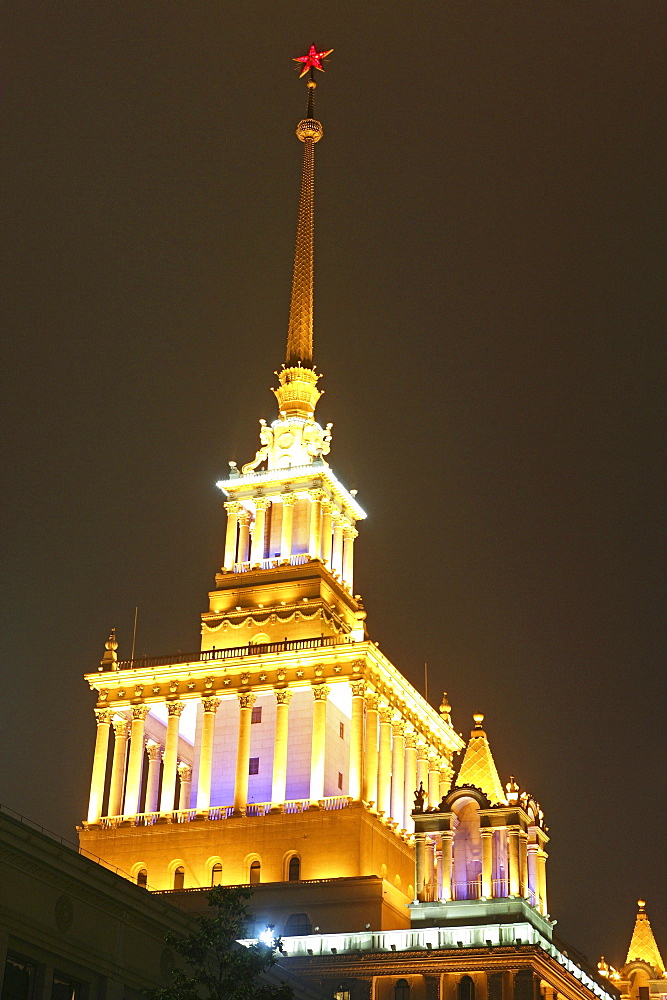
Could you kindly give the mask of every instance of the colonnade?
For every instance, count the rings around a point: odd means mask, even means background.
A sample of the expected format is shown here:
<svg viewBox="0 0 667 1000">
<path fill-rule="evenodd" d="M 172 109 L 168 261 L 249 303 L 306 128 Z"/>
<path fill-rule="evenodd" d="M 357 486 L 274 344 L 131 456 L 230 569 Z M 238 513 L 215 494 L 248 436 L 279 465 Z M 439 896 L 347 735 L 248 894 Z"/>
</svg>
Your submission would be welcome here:
<svg viewBox="0 0 667 1000">
<path fill-rule="evenodd" d="M 454 879 L 457 846 L 455 830 L 448 830 L 426 833 L 419 831 L 415 833 L 415 855 L 417 896 L 420 901 L 437 901 L 446 902 L 457 899 L 476 898 L 484 899 L 516 897 L 528 899 L 543 915 L 547 915 L 546 853 L 538 842 L 530 840 L 528 832 L 518 825 L 481 828 L 481 876 L 479 882 L 457 883 Z M 494 879 L 492 875 L 502 837 L 506 838 L 507 877 Z"/>
<path fill-rule="evenodd" d="M 95 824 L 102 817 L 110 730 L 114 735 L 107 816 L 133 816 L 139 812 L 141 791 L 145 777 L 145 813 L 168 813 L 176 809 L 194 808 L 202 813 L 210 809 L 215 737 L 215 718 L 221 699 L 207 696 L 201 699 L 202 712 L 197 783 L 191 794 L 192 766 L 178 759 L 179 721 L 186 702 L 176 700 L 167 702 L 167 721 L 164 748 L 153 739 L 146 739 L 145 720 L 151 706 L 144 704 L 130 707 L 131 719 L 119 719 L 113 709 L 96 710 L 97 729 L 88 816 L 88 821 Z M 414 792 L 421 780 L 429 790 L 428 805 L 435 807 L 451 787 L 452 767 L 423 738 L 372 691 L 368 691 L 364 681 L 350 681 L 351 709 L 349 743 L 348 797 L 354 801 L 363 801 L 396 830 L 411 833 Z M 310 808 L 316 808 L 324 797 L 325 781 L 327 699 L 332 689 L 324 682 L 311 683 L 313 702 L 309 792 Z M 276 708 L 270 809 L 277 812 L 284 810 L 287 790 L 289 711 L 294 690 L 284 687 L 274 689 Z M 252 709 L 257 697 L 251 690 L 237 693 L 239 716 L 233 799 L 234 814 L 244 815 L 247 807 Z M 176 803 L 177 774 L 180 779 L 180 797 Z"/>
<path fill-rule="evenodd" d="M 294 554 L 294 508 L 298 498 L 296 494 L 287 492 L 273 497 L 254 497 L 255 517 L 242 503 L 235 501 L 226 502 L 227 522 L 223 568 L 231 572 L 237 564 L 261 565 L 265 557 L 265 540 L 267 520 L 271 513 L 271 508 L 277 505 L 283 507 L 278 560 L 289 560 Z M 351 592 L 353 585 L 353 553 L 354 541 L 358 534 L 353 524 L 321 490 L 308 491 L 309 515 L 307 553 L 310 557 L 321 559 Z"/>
</svg>

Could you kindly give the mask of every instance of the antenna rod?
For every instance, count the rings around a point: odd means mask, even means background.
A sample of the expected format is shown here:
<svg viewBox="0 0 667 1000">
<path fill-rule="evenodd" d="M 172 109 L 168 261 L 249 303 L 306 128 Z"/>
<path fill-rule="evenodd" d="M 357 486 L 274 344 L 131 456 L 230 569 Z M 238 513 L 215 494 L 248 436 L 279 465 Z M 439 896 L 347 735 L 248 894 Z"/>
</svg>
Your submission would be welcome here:
<svg viewBox="0 0 667 1000">
<path fill-rule="evenodd" d="M 135 654 L 136 634 L 137 628 L 138 606 L 135 606 L 134 624 L 131 657 L 130 658 L 133 662 Z"/>
</svg>

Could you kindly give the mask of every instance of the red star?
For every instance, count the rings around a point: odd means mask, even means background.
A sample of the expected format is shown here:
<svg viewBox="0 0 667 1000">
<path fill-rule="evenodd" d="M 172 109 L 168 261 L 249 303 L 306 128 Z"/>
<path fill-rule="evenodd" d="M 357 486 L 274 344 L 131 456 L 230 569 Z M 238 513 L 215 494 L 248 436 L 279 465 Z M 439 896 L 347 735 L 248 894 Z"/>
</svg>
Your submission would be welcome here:
<svg viewBox="0 0 667 1000">
<path fill-rule="evenodd" d="M 300 74 L 300 78 L 304 76 L 309 70 L 316 69 L 323 71 L 322 61 L 332 53 L 333 49 L 321 52 L 317 52 L 315 46 L 311 44 L 308 54 L 304 56 L 297 57 L 293 60 L 303 64 L 303 68 Z"/>
</svg>

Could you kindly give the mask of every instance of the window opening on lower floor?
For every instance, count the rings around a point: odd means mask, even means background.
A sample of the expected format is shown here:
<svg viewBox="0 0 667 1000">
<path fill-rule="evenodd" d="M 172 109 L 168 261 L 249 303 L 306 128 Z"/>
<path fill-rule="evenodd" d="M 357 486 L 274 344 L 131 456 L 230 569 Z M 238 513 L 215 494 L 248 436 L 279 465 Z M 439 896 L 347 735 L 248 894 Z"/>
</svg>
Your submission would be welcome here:
<svg viewBox="0 0 667 1000">
<path fill-rule="evenodd" d="M 394 1000 L 410 1000 L 410 987 L 408 981 L 405 979 L 400 979 L 395 983 L 394 994 Z"/>
<path fill-rule="evenodd" d="M 79 983 L 59 975 L 54 974 L 51 993 L 51 1000 L 80 1000 L 81 992 L 81 987 Z"/>
<path fill-rule="evenodd" d="M 147 871 L 144 867 L 137 872 L 136 879 L 136 884 L 143 887 L 147 887 Z"/>
<path fill-rule="evenodd" d="M 462 977 L 458 985 L 458 1000 L 474 1000 L 475 994 L 474 980 L 468 975 Z"/>
<path fill-rule="evenodd" d="M 334 990 L 333 996 L 333 1000 L 351 1000 L 351 995 L 350 990 L 346 983 L 339 983 Z"/>
<path fill-rule="evenodd" d="M 174 874 L 173 886 L 174 890 L 179 890 L 184 888 L 184 884 L 185 874 L 184 867 L 180 866 L 175 869 Z"/>
<path fill-rule="evenodd" d="M 253 706 L 251 713 L 251 724 L 257 724 L 261 723 L 262 719 L 262 706 Z"/>
<path fill-rule="evenodd" d="M 300 880 L 300 859 L 297 855 L 290 858 L 288 868 L 288 880 L 291 882 Z"/>
<path fill-rule="evenodd" d="M 259 860 L 255 860 L 250 864 L 249 877 L 249 884 L 256 884 L 260 883 L 261 875 L 261 863 Z"/>
<path fill-rule="evenodd" d="M 18 957 L 7 956 L 5 967 L 2 991 L 2 1000 L 33 1000 L 35 989 L 36 966 Z"/>
<path fill-rule="evenodd" d="M 212 866 L 211 873 L 211 885 L 213 886 L 222 884 L 222 872 L 223 868 L 221 863 L 216 863 Z"/>
<path fill-rule="evenodd" d="M 259 767 L 260 757 L 250 757 L 249 760 L 249 775 L 255 775 L 259 774 Z"/>
</svg>

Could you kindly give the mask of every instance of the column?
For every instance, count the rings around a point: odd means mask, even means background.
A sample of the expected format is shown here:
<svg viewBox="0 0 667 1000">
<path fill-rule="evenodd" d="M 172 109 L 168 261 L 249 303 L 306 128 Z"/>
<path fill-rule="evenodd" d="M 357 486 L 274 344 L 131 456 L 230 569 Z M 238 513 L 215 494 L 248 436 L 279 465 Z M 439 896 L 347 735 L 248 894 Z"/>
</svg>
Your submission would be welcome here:
<svg viewBox="0 0 667 1000">
<path fill-rule="evenodd" d="M 392 745 L 392 773 L 391 796 L 391 817 L 398 825 L 399 830 L 405 827 L 404 815 L 405 793 L 405 723 L 401 721 L 393 722 L 392 731 L 393 738 Z"/>
<path fill-rule="evenodd" d="M 202 698 L 203 716 L 200 749 L 197 794 L 196 808 L 199 813 L 210 808 L 211 786 L 213 755 L 215 721 L 216 713 L 220 703 L 217 697 Z M 246 762 L 246 786 L 247 784 L 247 766 Z"/>
<path fill-rule="evenodd" d="M 238 517 L 239 523 L 238 552 L 236 561 L 240 564 L 249 561 L 249 533 L 251 514 L 243 507 Z"/>
<path fill-rule="evenodd" d="M 311 558 L 320 558 L 321 531 L 321 505 L 325 495 L 319 491 L 314 491 L 310 493 L 311 504 L 310 513 L 309 544 L 308 550 Z"/>
<path fill-rule="evenodd" d="M 540 903 L 540 897 L 538 881 L 537 864 L 537 854 L 539 847 L 537 843 L 532 842 L 527 844 L 527 860 L 528 882 L 528 887 L 534 897 L 534 905 L 539 907 Z"/>
<path fill-rule="evenodd" d="M 349 684 L 352 692 L 352 703 L 350 749 L 350 760 L 348 790 L 348 795 L 355 801 L 360 801 L 362 797 L 363 777 L 364 721 L 364 705 L 365 681 L 354 681 Z"/>
<path fill-rule="evenodd" d="M 289 493 L 281 496 L 283 507 L 281 535 L 281 560 L 289 560 L 292 554 L 293 532 L 293 523 L 294 505 L 297 499 L 293 494 Z"/>
<path fill-rule="evenodd" d="M 364 773 L 364 801 L 370 804 L 371 802 L 377 810 L 378 792 L 378 710 L 379 698 L 377 694 L 373 692 L 366 695 L 366 727 Z"/>
<path fill-rule="evenodd" d="M 382 814 L 385 819 L 389 819 L 391 808 L 391 727 L 392 709 L 387 706 L 382 706 L 379 711 L 380 720 L 379 731 L 378 778 L 378 812 Z"/>
<path fill-rule="evenodd" d="M 190 808 L 192 775 L 192 767 L 184 762 L 179 762 L 177 768 L 180 781 L 179 810 L 186 810 Z"/>
<path fill-rule="evenodd" d="M 508 851 L 509 873 L 509 895 L 515 897 L 520 895 L 520 878 L 519 855 L 519 827 L 508 827 Z"/>
<path fill-rule="evenodd" d="M 430 837 L 426 837 L 426 872 L 427 884 L 426 889 L 428 901 L 435 901 L 434 885 L 435 877 L 435 843 Z"/>
<path fill-rule="evenodd" d="M 452 866 L 453 832 L 450 830 L 443 830 L 441 834 L 442 850 L 442 876 L 441 893 L 440 898 L 444 903 L 452 899 Z"/>
<path fill-rule="evenodd" d="M 405 734 L 404 794 L 404 825 L 408 833 L 414 832 L 414 822 L 411 816 L 414 806 L 414 794 L 417 788 L 417 762 L 416 735 L 413 729 L 408 729 Z"/>
<path fill-rule="evenodd" d="M 171 812 L 175 806 L 176 773 L 178 752 L 179 732 L 179 722 L 180 716 L 186 704 L 178 701 L 169 701 L 167 705 L 168 718 L 163 759 L 163 766 L 162 787 L 160 805 L 160 812 Z"/>
<path fill-rule="evenodd" d="M 440 838 L 435 847 L 435 859 L 437 879 L 436 882 L 436 890 L 433 897 L 435 901 L 441 900 L 442 895 L 443 873 L 443 863 L 442 840 Z"/>
<path fill-rule="evenodd" d="M 227 520 L 223 569 L 228 570 L 232 570 L 236 559 L 236 546 L 238 517 L 241 506 L 238 502 L 228 502 L 223 505 L 227 513 Z"/>
<path fill-rule="evenodd" d="M 312 688 L 314 698 L 311 761 L 310 794 L 310 809 L 319 808 L 318 802 L 324 797 L 325 762 L 326 742 L 326 703 L 330 690 L 325 684 L 316 684 Z"/>
<path fill-rule="evenodd" d="M 428 793 L 428 761 L 426 745 L 421 739 L 417 744 L 417 771 L 416 790 L 422 784 L 425 792 Z"/>
<path fill-rule="evenodd" d="M 417 901 L 426 901 L 424 882 L 425 884 L 426 855 L 425 834 L 418 832 L 415 835 L 415 892 Z"/>
<path fill-rule="evenodd" d="M 160 772 L 160 766 L 162 754 L 162 748 L 160 744 L 154 741 L 149 740 L 146 745 L 146 749 L 148 756 L 148 771 L 146 789 L 146 799 L 144 809 L 145 813 L 156 812 L 158 808 L 158 796 Z"/>
<path fill-rule="evenodd" d="M 252 707 L 256 700 L 256 695 L 251 692 L 238 692 L 239 706 L 239 724 L 236 765 L 234 799 L 234 815 L 245 815 L 247 804 L 249 767 L 250 733 Z"/>
<path fill-rule="evenodd" d="M 333 548 L 331 562 L 332 573 L 342 579 L 343 561 L 343 539 L 344 521 L 341 514 L 334 514 L 333 519 Z"/>
<path fill-rule="evenodd" d="M 519 836 L 519 858 L 520 880 L 520 893 L 524 898 L 528 898 L 529 894 L 527 871 L 527 833 L 521 829 Z"/>
<path fill-rule="evenodd" d="M 342 572 L 342 579 L 346 588 L 352 593 L 353 589 L 353 553 L 354 539 L 358 536 L 358 532 L 351 526 L 345 528 L 343 532 L 343 549 Z"/>
<path fill-rule="evenodd" d="M 439 783 L 439 792 L 440 800 L 448 795 L 453 779 L 453 769 L 447 758 L 442 758 L 440 762 Z"/>
<path fill-rule="evenodd" d="M 110 709 L 95 710 L 97 729 L 89 800 L 88 823 L 97 823 L 102 814 L 110 727 L 113 713 Z"/>
<path fill-rule="evenodd" d="M 428 757 L 428 807 L 434 809 L 438 807 L 440 800 L 439 791 L 440 769 L 440 764 L 439 755 L 434 751 L 430 751 Z"/>
<path fill-rule="evenodd" d="M 276 717 L 274 747 L 271 805 L 272 811 L 281 812 L 286 798 L 286 787 L 288 752 L 289 705 L 292 697 L 292 691 L 286 688 L 275 690 L 276 704 Z"/>
<path fill-rule="evenodd" d="M 254 498 L 255 508 L 256 508 L 250 560 L 251 564 L 260 564 L 264 558 L 266 512 L 270 505 L 270 500 L 267 498 L 258 498 Z"/>
<path fill-rule="evenodd" d="M 145 720 L 150 710 L 148 705 L 138 705 L 131 708 L 132 715 L 130 743 L 124 811 L 124 815 L 136 815 L 139 809 L 144 751 L 144 730 Z"/>
<path fill-rule="evenodd" d="M 321 554 L 322 560 L 326 566 L 331 567 L 332 537 L 332 503 L 328 500 L 324 500 L 321 504 L 322 513 L 321 534 Z"/>
<path fill-rule="evenodd" d="M 108 810 L 108 815 L 112 816 L 121 815 L 122 807 L 126 757 L 129 732 L 129 725 L 124 719 L 113 723 L 115 739 Z"/>
<path fill-rule="evenodd" d="M 481 829 L 482 865 L 482 870 L 481 893 L 482 898 L 491 899 L 493 895 L 492 886 L 493 854 L 493 829 Z"/>
<path fill-rule="evenodd" d="M 544 916 L 548 916 L 547 896 L 546 863 L 548 855 L 542 848 L 537 854 L 538 894 L 540 902 L 540 911 Z"/>
</svg>

